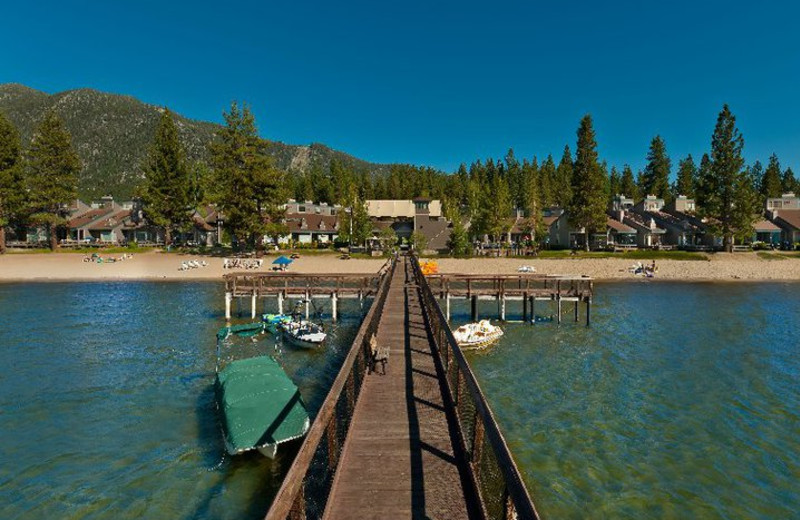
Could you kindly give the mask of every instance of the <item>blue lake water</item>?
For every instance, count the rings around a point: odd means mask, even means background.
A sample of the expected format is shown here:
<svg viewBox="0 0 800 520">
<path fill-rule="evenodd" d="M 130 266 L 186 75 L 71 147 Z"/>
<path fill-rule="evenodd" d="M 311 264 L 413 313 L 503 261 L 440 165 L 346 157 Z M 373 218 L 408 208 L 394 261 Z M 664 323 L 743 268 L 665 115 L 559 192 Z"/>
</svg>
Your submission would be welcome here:
<svg viewBox="0 0 800 520">
<path fill-rule="evenodd" d="M 800 284 L 598 284 L 591 326 L 506 324 L 503 342 L 487 351 L 468 356 L 544 518 L 792 518 L 800 512 Z M 291 448 L 272 462 L 260 456 L 225 457 L 212 390 L 215 359 L 214 331 L 223 324 L 221 283 L 108 283 L 0 284 L 0 505 L 0 518 L 170 518 L 203 519 L 262 518 L 293 455 Z M 343 301 L 344 317 L 327 349 L 313 352 L 284 348 L 276 355 L 300 388 L 312 415 L 318 408 L 359 325 L 360 311 L 356 302 Z M 243 345 L 244 352 L 273 352 L 275 340 Z M 467 318 L 465 306 L 454 306 L 456 323 Z M 482 302 L 482 314 L 496 310 Z"/>
</svg>

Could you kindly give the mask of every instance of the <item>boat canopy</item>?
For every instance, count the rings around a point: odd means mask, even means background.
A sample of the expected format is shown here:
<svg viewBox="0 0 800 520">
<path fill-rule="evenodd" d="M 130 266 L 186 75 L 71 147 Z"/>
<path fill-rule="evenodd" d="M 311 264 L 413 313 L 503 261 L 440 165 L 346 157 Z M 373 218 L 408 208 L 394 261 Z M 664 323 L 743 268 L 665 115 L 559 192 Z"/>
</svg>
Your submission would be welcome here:
<svg viewBox="0 0 800 520">
<path fill-rule="evenodd" d="M 303 436 L 308 429 L 309 417 L 298 389 L 276 361 L 267 355 L 230 362 L 217 376 L 216 389 L 218 396 L 218 402 L 223 408 L 226 447 L 230 454 L 239 453 L 270 444 L 277 444 Z"/>
<path fill-rule="evenodd" d="M 217 339 L 221 341 L 225 339 L 231 334 L 243 337 L 251 337 L 263 333 L 265 329 L 265 324 L 261 322 L 250 323 L 223 327 L 217 332 Z"/>
</svg>

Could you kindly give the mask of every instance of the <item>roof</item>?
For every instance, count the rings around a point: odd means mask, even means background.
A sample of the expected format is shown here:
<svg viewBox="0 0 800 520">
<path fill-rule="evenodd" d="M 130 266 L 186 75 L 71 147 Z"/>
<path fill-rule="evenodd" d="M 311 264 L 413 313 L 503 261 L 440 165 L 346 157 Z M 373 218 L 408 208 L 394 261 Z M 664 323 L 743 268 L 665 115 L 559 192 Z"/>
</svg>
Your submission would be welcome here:
<svg viewBox="0 0 800 520">
<path fill-rule="evenodd" d="M 626 212 L 624 218 L 624 223 L 629 225 L 635 229 L 655 234 L 665 234 L 666 230 L 658 227 L 652 228 L 650 225 L 650 221 L 641 215 L 633 212 Z"/>
<path fill-rule="evenodd" d="M 777 215 L 774 220 L 779 225 L 788 227 L 800 230 L 800 210 L 779 210 Z"/>
<path fill-rule="evenodd" d="M 70 219 L 67 224 L 69 228 L 79 228 L 84 226 L 105 215 L 109 215 L 115 211 L 115 210 L 108 208 L 97 208 L 99 209 L 94 209 Z"/>
<path fill-rule="evenodd" d="M 123 210 L 121 211 L 116 211 L 109 215 L 106 215 L 87 226 L 87 229 L 94 230 L 109 230 L 124 224 L 125 219 L 130 216 L 131 212 L 130 210 Z"/>
<path fill-rule="evenodd" d="M 763 219 L 758 221 L 753 224 L 753 229 L 757 232 L 773 232 L 780 231 L 780 228 L 776 225 L 768 220 Z"/>
<path fill-rule="evenodd" d="M 287 213 L 285 217 L 287 225 L 291 233 L 315 232 L 330 233 L 338 231 L 338 219 L 336 216 L 307 213 Z"/>
<path fill-rule="evenodd" d="M 621 222 L 610 217 L 607 217 L 607 226 L 618 233 L 636 234 L 636 230 L 631 227 L 626 225 L 622 222 Z"/>
<path fill-rule="evenodd" d="M 559 215 L 549 215 L 551 216 L 546 216 L 542 217 L 542 220 L 544 224 L 548 227 L 549 227 L 555 222 L 559 219 Z"/>
<path fill-rule="evenodd" d="M 423 234 L 427 240 L 426 249 L 439 251 L 447 249 L 447 245 L 451 233 L 450 222 L 443 218 L 430 217 L 426 215 L 416 217 L 416 226 L 415 230 Z"/>
</svg>

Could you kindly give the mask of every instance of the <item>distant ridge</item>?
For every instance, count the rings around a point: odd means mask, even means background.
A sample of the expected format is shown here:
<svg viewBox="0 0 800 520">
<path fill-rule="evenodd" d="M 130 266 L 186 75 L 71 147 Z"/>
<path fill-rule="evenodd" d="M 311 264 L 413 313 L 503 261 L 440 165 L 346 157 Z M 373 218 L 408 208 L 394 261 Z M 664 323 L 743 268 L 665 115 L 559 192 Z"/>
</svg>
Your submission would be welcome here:
<svg viewBox="0 0 800 520">
<path fill-rule="evenodd" d="M 54 109 L 65 123 L 73 138 L 73 145 L 83 161 L 84 168 L 79 177 L 79 195 L 86 200 L 110 194 L 119 199 L 129 198 L 141 180 L 140 165 L 150 145 L 162 108 L 142 102 L 131 96 L 111 94 L 85 88 L 65 91 L 51 95 L 20 84 L 0 84 L 0 109 L 20 131 L 26 146 L 34 129 L 47 110 Z M 348 164 L 357 172 L 386 172 L 388 166 L 370 163 L 317 143 L 306 146 L 269 141 L 269 150 L 279 168 L 304 174 L 314 167 L 327 169 L 332 159 Z M 202 160 L 208 157 L 208 146 L 220 128 L 218 124 L 190 119 L 174 114 L 180 137 L 189 159 Z"/>
</svg>

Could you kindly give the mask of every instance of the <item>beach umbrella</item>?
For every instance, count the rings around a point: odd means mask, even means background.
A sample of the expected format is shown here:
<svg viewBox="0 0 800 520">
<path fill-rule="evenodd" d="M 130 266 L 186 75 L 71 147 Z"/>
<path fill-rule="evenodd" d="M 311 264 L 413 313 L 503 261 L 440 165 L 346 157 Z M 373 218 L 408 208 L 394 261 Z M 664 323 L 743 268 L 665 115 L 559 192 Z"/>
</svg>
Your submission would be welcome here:
<svg viewBox="0 0 800 520">
<path fill-rule="evenodd" d="M 292 263 L 293 261 L 285 256 L 281 256 L 272 262 L 272 263 L 277 265 L 284 266 Z"/>
</svg>

